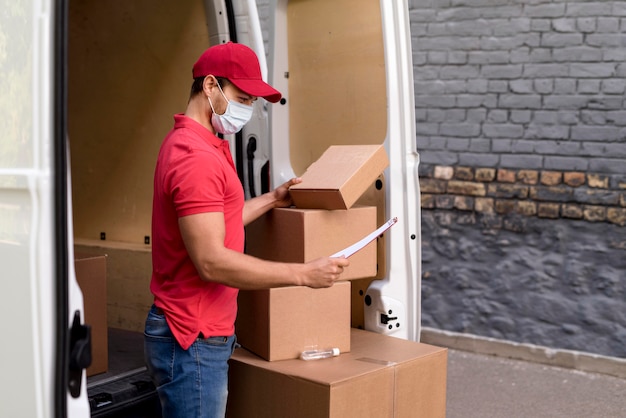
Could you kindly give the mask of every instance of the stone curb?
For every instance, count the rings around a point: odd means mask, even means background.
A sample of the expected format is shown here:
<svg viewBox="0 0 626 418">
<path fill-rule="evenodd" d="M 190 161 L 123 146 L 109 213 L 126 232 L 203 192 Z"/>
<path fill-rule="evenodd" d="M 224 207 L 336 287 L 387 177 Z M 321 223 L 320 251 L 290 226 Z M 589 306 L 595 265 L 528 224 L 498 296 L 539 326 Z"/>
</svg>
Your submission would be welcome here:
<svg viewBox="0 0 626 418">
<path fill-rule="evenodd" d="M 552 348 L 524 343 L 519 343 L 474 335 L 458 333 L 426 327 L 422 327 L 420 342 L 458 350 L 526 361 L 594 373 L 605 374 L 626 379 L 626 359 L 599 355 L 585 352 Z"/>
</svg>

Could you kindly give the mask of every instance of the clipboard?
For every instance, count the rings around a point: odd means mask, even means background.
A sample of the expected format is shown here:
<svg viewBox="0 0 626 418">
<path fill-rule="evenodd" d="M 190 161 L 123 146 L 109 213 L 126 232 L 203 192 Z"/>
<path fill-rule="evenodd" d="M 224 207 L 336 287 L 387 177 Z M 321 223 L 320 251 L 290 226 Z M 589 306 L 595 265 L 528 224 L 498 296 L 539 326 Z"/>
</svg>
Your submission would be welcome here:
<svg viewBox="0 0 626 418">
<path fill-rule="evenodd" d="M 395 217 L 390 219 L 377 229 L 360 240 L 355 243 L 330 256 L 334 258 L 339 257 L 343 257 L 348 258 L 363 248 L 368 244 L 381 235 L 395 224 L 397 223 L 397 217 Z"/>
</svg>

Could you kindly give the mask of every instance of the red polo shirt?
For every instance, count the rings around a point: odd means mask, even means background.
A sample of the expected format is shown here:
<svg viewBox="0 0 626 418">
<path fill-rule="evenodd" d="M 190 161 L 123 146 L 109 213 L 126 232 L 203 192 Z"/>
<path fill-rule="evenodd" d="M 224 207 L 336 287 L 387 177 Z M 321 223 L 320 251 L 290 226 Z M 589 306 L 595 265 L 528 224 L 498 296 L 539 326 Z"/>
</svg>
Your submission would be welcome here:
<svg viewBox="0 0 626 418">
<path fill-rule="evenodd" d="M 189 215 L 210 212 L 223 212 L 225 222 L 225 247 L 240 252 L 244 250 L 244 228 L 242 218 L 244 202 L 244 193 L 233 162 L 228 142 L 217 137 L 197 122 L 183 115 L 174 115 L 175 124 L 162 143 L 155 169 L 152 223 L 152 256 L 153 270 L 150 288 L 155 298 L 155 305 L 165 311 L 166 319 L 176 339 L 184 349 L 188 349 L 201 332 L 204 337 L 233 335 L 237 309 L 236 301 L 238 290 L 218 283 L 202 281 L 188 255 L 179 230 L 178 219 Z"/>
</svg>

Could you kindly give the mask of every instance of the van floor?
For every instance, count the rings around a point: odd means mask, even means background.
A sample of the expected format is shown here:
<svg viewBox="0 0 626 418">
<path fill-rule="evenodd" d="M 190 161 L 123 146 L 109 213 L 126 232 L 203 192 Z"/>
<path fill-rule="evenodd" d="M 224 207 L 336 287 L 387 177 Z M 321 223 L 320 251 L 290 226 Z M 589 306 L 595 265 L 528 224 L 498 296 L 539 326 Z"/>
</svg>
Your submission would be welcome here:
<svg viewBox="0 0 626 418">
<path fill-rule="evenodd" d="M 89 385 L 121 375 L 133 370 L 145 367 L 143 347 L 144 349 L 143 333 L 114 328 L 108 328 L 108 370 L 107 372 L 88 377 Z"/>
<path fill-rule="evenodd" d="M 91 413 L 91 417 L 108 418 L 160 418 L 160 406 L 157 394 L 145 367 L 143 351 L 143 333 L 111 328 L 108 328 L 108 372 L 92 376 L 87 379 L 87 390 Z"/>
</svg>

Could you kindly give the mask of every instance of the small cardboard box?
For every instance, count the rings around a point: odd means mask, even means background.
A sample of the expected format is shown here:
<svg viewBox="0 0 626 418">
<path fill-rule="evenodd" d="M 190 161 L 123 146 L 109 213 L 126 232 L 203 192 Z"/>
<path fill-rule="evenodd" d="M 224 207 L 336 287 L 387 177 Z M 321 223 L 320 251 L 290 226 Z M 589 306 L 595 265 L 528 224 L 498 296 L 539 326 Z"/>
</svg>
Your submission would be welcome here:
<svg viewBox="0 0 626 418">
<path fill-rule="evenodd" d="M 383 145 L 336 145 L 328 148 L 317 161 L 310 165 L 302 176 L 302 182 L 290 187 L 290 194 L 296 207 L 300 208 L 335 209 L 349 209 L 374 182 L 390 163 Z"/>
<path fill-rule="evenodd" d="M 343 352 L 350 352 L 350 282 L 341 281 L 328 288 L 314 289 L 302 286 L 289 287 L 260 290 L 243 290 L 239 292 L 238 306 L 239 310 L 235 326 L 238 342 L 245 348 L 266 360 L 273 361 L 298 358 L 301 352 L 310 346 L 324 347 L 337 347 Z"/>
<path fill-rule="evenodd" d="M 377 229 L 376 207 L 366 206 L 343 210 L 330 210 L 286 208 L 273 209 L 246 227 L 246 253 L 266 260 L 297 263 L 308 262 L 320 257 L 329 256 L 356 242 Z M 373 241 L 361 250 L 350 257 L 350 264 L 341 275 L 341 280 L 348 280 L 375 277 L 377 273 L 377 243 Z"/>
<path fill-rule="evenodd" d="M 252 417 L 263 418 L 336 418 L 393 417 L 402 418 L 425 417 L 446 417 L 446 401 L 447 349 L 405 340 L 361 330 L 352 329 L 352 352 L 336 357 L 314 361 L 292 360 L 277 362 L 266 362 L 244 349 L 237 349 L 230 360 L 229 395 L 227 413 L 228 418 Z"/>
<path fill-rule="evenodd" d="M 76 278 L 83 294 L 84 308 L 84 322 L 91 326 L 91 335 L 92 361 L 91 366 L 87 368 L 87 377 L 108 371 L 108 336 L 107 313 L 107 281 L 106 256 L 90 256 L 82 254 L 76 254 L 75 259 L 75 266 Z"/>
</svg>

